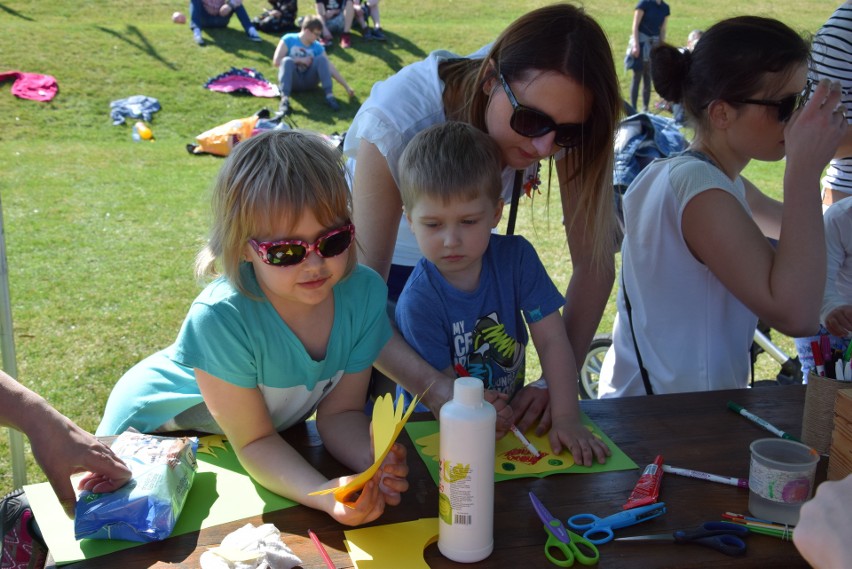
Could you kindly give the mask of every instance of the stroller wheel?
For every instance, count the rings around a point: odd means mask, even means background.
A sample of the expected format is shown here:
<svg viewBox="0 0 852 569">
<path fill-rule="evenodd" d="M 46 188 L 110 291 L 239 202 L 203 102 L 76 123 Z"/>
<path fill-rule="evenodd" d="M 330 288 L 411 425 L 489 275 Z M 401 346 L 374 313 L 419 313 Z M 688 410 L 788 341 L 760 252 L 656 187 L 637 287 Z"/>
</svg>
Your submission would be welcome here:
<svg viewBox="0 0 852 569">
<path fill-rule="evenodd" d="M 579 384 L 579 394 L 582 399 L 597 399 L 598 387 L 603 360 L 612 342 L 611 335 L 607 334 L 601 334 L 595 336 L 591 343 L 580 371 Z"/>
</svg>

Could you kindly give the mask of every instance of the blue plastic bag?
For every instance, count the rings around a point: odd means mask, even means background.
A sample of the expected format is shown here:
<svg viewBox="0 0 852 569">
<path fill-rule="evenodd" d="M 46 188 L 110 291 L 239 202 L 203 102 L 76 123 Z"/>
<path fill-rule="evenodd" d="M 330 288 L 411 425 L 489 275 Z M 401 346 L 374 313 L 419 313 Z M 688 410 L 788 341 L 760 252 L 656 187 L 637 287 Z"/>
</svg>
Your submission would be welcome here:
<svg viewBox="0 0 852 569">
<path fill-rule="evenodd" d="M 125 432 L 116 439 L 111 448 L 131 469 L 133 477 L 125 486 L 111 493 L 93 493 L 85 490 L 79 495 L 75 510 L 75 539 L 118 539 L 141 542 L 159 541 L 170 535 L 179 516 L 197 470 L 196 454 L 198 439 L 193 437 L 164 437 L 131 432 Z"/>
</svg>

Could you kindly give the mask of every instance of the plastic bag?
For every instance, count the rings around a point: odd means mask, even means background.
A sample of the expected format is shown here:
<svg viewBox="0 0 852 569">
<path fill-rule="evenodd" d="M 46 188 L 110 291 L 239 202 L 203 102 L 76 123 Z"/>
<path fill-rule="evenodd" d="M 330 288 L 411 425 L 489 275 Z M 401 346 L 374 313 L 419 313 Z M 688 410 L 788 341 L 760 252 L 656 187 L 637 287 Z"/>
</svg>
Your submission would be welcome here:
<svg viewBox="0 0 852 569">
<path fill-rule="evenodd" d="M 193 437 L 164 437 L 125 431 L 114 442 L 110 447 L 131 469 L 133 477 L 125 486 L 111 493 L 95 493 L 84 490 L 78 497 L 75 510 L 75 539 L 120 539 L 141 542 L 159 541 L 170 535 L 179 516 L 197 470 L 196 455 L 198 440 Z"/>
<path fill-rule="evenodd" d="M 235 145 L 251 136 L 260 117 L 256 114 L 249 117 L 233 120 L 213 128 L 201 134 L 196 137 L 197 144 L 189 144 L 186 149 L 193 154 L 200 154 L 207 153 L 222 156 L 227 156 Z"/>
</svg>

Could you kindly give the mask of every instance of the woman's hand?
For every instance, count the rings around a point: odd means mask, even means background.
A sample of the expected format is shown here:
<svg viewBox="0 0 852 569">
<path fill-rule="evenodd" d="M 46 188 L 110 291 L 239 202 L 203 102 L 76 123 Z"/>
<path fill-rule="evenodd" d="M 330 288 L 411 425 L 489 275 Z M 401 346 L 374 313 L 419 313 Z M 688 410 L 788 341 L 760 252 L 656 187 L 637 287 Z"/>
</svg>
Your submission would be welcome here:
<svg viewBox="0 0 852 569">
<path fill-rule="evenodd" d="M 508 397 L 506 394 L 492 390 L 485 390 L 484 395 L 484 399 L 494 407 L 497 414 L 496 425 L 496 439 L 500 439 L 507 434 L 514 420 L 514 416 L 512 408 L 508 405 Z"/>
</svg>

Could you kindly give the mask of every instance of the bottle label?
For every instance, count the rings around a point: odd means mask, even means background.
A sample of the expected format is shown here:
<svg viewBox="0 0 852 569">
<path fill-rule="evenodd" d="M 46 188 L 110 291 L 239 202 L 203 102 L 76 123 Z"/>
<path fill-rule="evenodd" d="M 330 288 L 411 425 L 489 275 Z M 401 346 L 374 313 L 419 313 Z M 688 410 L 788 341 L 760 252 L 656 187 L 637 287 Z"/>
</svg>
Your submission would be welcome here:
<svg viewBox="0 0 852 569">
<path fill-rule="evenodd" d="M 460 463 L 454 463 L 443 459 L 440 463 L 439 506 L 439 517 L 446 525 L 471 525 L 473 521 L 472 512 L 474 508 L 474 492 L 472 486 L 472 469 L 470 464 Z"/>
</svg>

